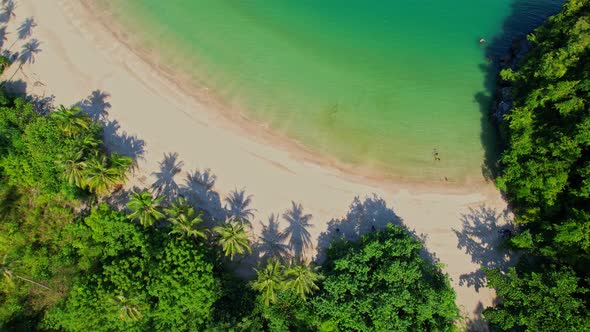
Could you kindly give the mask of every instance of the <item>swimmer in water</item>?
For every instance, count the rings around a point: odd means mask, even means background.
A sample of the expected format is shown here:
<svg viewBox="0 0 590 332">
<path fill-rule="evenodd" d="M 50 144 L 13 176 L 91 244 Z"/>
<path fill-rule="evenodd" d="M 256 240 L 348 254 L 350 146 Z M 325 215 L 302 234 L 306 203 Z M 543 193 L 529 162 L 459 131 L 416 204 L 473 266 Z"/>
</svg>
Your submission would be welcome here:
<svg viewBox="0 0 590 332">
<path fill-rule="evenodd" d="M 479 43 L 484 43 L 487 41 L 483 38 L 480 38 L 479 41 Z"/>
</svg>

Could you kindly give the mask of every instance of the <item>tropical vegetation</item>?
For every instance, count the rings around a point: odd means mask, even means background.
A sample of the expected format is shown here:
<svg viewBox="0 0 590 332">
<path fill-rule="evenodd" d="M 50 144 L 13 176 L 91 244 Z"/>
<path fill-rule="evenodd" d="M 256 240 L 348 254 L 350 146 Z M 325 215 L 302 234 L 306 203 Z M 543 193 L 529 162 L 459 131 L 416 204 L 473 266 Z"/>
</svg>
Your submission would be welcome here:
<svg viewBox="0 0 590 332">
<path fill-rule="evenodd" d="M 505 116 L 502 129 L 507 139 L 507 148 L 500 159 L 501 175 L 497 180 L 498 187 L 506 194 L 516 215 L 517 232 L 509 241 L 511 248 L 521 251 L 521 258 L 516 266 L 507 271 L 488 270 L 489 286 L 496 288 L 501 301 L 496 307 L 487 309 L 484 314 L 495 329 L 514 331 L 590 331 L 590 82 L 590 0 L 568 0 L 560 12 L 528 36 L 532 48 L 527 57 L 515 68 L 503 70 L 500 76 L 512 86 L 515 107 Z"/>
</svg>

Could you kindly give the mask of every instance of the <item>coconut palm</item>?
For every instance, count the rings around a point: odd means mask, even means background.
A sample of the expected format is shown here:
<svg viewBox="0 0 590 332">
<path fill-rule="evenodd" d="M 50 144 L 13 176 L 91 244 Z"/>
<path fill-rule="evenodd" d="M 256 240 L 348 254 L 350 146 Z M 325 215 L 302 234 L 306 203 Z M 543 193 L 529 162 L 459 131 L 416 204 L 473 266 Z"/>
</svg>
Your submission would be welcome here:
<svg viewBox="0 0 590 332">
<path fill-rule="evenodd" d="M 128 217 L 132 220 L 139 220 L 140 224 L 147 228 L 152 225 L 157 221 L 165 217 L 164 213 L 162 213 L 160 205 L 163 199 L 162 195 L 154 198 L 150 192 L 144 190 L 141 192 L 133 192 L 127 206 L 132 211 Z"/>
<path fill-rule="evenodd" d="M 56 120 L 63 131 L 70 137 L 74 136 L 85 130 L 88 130 L 91 124 L 91 120 L 88 115 L 83 112 L 81 108 L 77 106 L 73 106 L 70 108 L 66 108 L 62 105 L 60 105 L 55 112 L 51 113 L 51 117 Z"/>
<path fill-rule="evenodd" d="M 291 209 L 284 213 L 283 217 L 289 224 L 285 230 L 285 233 L 289 235 L 289 245 L 295 256 L 303 256 L 304 250 L 311 246 L 311 236 L 307 229 L 312 226 L 309 222 L 311 218 L 311 214 L 304 214 L 301 204 L 297 204 L 293 201 Z"/>
<path fill-rule="evenodd" d="M 249 223 L 249 220 L 254 217 L 254 213 L 256 210 L 249 207 L 252 201 L 252 195 L 246 195 L 245 190 L 237 191 L 239 190 L 233 190 L 225 200 L 227 204 L 225 208 L 228 218 L 235 221 L 240 222 L 245 222 Z"/>
<path fill-rule="evenodd" d="M 322 276 L 317 272 L 317 267 L 312 267 L 302 262 L 292 266 L 287 269 L 286 274 L 287 279 L 286 284 L 287 288 L 295 291 L 301 298 L 305 300 L 307 295 L 308 295 L 319 289 L 317 282 L 321 280 Z"/>
<path fill-rule="evenodd" d="M 259 240 L 258 250 L 260 251 L 262 255 L 261 259 L 264 261 L 270 258 L 279 259 L 277 260 L 282 261 L 289 256 L 289 246 L 285 242 L 287 235 L 278 228 L 280 227 L 277 215 L 273 214 L 269 218 L 268 225 L 262 224 L 262 231 Z"/>
<path fill-rule="evenodd" d="M 85 172 L 87 165 L 82 159 L 83 155 L 82 151 L 78 151 L 63 159 L 66 160 L 59 160 L 55 163 L 60 167 L 63 172 L 64 179 L 71 185 L 74 186 L 74 185 L 80 188 L 85 188 Z"/>
<path fill-rule="evenodd" d="M 90 135 L 86 136 L 84 136 L 79 147 L 81 152 L 90 151 L 94 151 L 96 147 L 97 147 L 101 144 L 100 140 Z"/>
<path fill-rule="evenodd" d="M 277 292 L 284 288 L 284 280 L 283 269 L 279 262 L 275 260 L 268 262 L 264 269 L 261 270 L 255 269 L 258 278 L 252 282 L 252 288 L 261 293 L 263 300 L 266 305 L 276 301 L 276 296 Z"/>
<path fill-rule="evenodd" d="M 50 291 L 50 288 L 40 283 L 28 278 L 26 278 L 17 274 L 11 269 L 11 265 L 14 265 L 15 261 L 8 261 L 8 254 L 5 254 L 0 265 L 0 273 L 5 281 L 10 287 L 14 286 L 14 278 L 24 281 L 45 289 Z"/>
<path fill-rule="evenodd" d="M 123 183 L 125 179 L 126 175 L 120 168 L 112 167 L 110 166 L 109 159 L 104 155 L 99 155 L 97 152 L 93 157 L 86 161 L 86 166 L 84 174 L 84 183 L 88 188 L 91 191 L 99 195 L 107 194 L 113 186 Z"/>
<path fill-rule="evenodd" d="M 206 239 L 206 231 L 197 228 L 197 225 L 203 222 L 202 215 L 196 215 L 194 208 L 187 204 L 186 200 L 182 197 L 172 204 L 170 208 L 164 209 L 172 226 L 172 231 L 169 232 L 169 235 L 176 234 L 180 237 L 184 237 L 201 238 Z"/>
<path fill-rule="evenodd" d="M 119 314 L 119 319 L 126 321 L 136 321 L 141 320 L 144 316 L 140 311 L 136 303 L 135 299 L 129 299 L 122 295 L 117 295 L 114 301 L 118 308 Z"/>
<path fill-rule="evenodd" d="M 116 171 L 119 175 L 120 179 L 117 182 L 122 183 L 127 180 L 127 172 L 135 166 L 135 162 L 132 158 L 125 156 L 120 155 L 117 153 L 112 153 L 109 158 L 109 163 L 110 167 Z"/>
<path fill-rule="evenodd" d="M 165 212 L 167 216 L 176 216 L 180 214 L 187 213 L 189 208 L 191 208 L 191 207 L 187 200 L 183 197 L 178 197 L 176 200 L 171 203 L 168 207 L 164 208 L 164 212 Z"/>
<path fill-rule="evenodd" d="M 224 225 L 216 227 L 213 229 L 219 236 L 219 242 L 223 249 L 225 256 L 229 256 L 232 261 L 236 254 L 243 255 L 246 251 L 250 253 L 252 252 L 248 235 L 245 230 L 245 226 L 236 222 L 228 221 Z"/>
</svg>

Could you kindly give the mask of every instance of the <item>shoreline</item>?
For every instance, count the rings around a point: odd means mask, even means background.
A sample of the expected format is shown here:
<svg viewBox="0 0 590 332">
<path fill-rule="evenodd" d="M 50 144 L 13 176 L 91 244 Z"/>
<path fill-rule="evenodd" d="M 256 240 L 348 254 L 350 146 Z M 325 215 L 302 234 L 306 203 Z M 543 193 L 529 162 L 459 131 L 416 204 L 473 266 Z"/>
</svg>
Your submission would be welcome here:
<svg viewBox="0 0 590 332">
<path fill-rule="evenodd" d="M 422 188 L 422 192 L 431 192 L 433 188 L 441 191 L 459 194 L 480 190 L 482 185 L 495 187 L 490 181 L 485 179 L 481 171 L 477 176 L 472 176 L 460 179 L 447 179 L 443 176 L 437 179 L 426 179 L 419 176 L 405 176 L 382 170 L 377 166 L 371 166 L 370 163 L 356 165 L 340 161 L 338 157 L 316 151 L 293 138 L 263 123 L 249 118 L 246 111 L 238 106 L 231 106 L 207 87 L 198 83 L 188 75 L 184 74 L 182 68 L 174 68 L 165 64 L 157 50 L 147 50 L 140 41 L 128 36 L 125 25 L 117 20 L 107 8 L 110 4 L 101 4 L 95 3 L 91 0 L 81 0 L 81 4 L 87 16 L 92 15 L 95 22 L 103 29 L 153 70 L 157 72 L 158 76 L 165 78 L 168 84 L 175 86 L 179 91 L 203 105 L 205 110 L 224 128 L 262 144 L 269 144 L 284 151 L 288 151 L 293 159 L 338 172 L 349 181 L 352 176 L 358 183 L 380 186 L 386 185 L 391 188 L 400 186 L 418 188 Z M 481 159 L 482 167 L 485 161 Z"/>
<path fill-rule="evenodd" d="M 302 204 L 306 213 L 313 214 L 311 234 L 315 242 L 330 220 L 345 216 L 354 197 L 367 197 L 374 193 L 385 200 L 409 229 L 425 235 L 424 246 L 444 264 L 444 271 L 453 278 L 452 285 L 457 293 L 457 303 L 467 317 L 476 319 L 483 308 L 494 303 L 494 291 L 484 287 L 476 289 L 471 285 L 462 283 L 460 277 L 478 270 L 485 264 L 477 260 L 477 254 L 458 246 L 457 232 L 465 231 L 465 221 L 475 222 L 479 215 L 473 212 L 488 208 L 500 213 L 506 210 L 506 204 L 493 184 L 482 181 L 464 186 L 445 183 L 405 181 L 401 179 L 381 179 L 350 173 L 326 162 L 319 163 L 294 142 L 283 142 L 282 138 L 235 114 L 236 123 L 206 102 L 183 90 L 182 82 L 174 82 L 158 65 L 154 67 L 105 27 L 103 23 L 81 3 L 61 0 L 54 3 L 20 0 L 16 21 L 32 15 L 39 25 L 33 36 L 40 39 L 42 51 L 34 64 L 23 66 L 26 74 L 44 85 L 29 84 L 34 95 L 56 95 L 55 104 L 74 104 L 87 98 L 92 91 L 102 91 L 110 95 L 109 119 L 117 121 L 120 126 L 119 132 L 145 141 L 143 157 L 138 162 L 139 172 L 129 181 L 130 185 L 150 186 L 164 153 L 177 153 L 184 164 L 182 175 L 189 171 L 209 168 L 219 175 L 214 188 L 223 197 L 232 190 L 244 188 L 253 196 L 253 206 L 257 211 L 253 224 L 255 233 L 271 213 L 283 212 L 294 201 Z M 510 220 L 497 218 L 494 223 L 500 226 Z M 27 79 L 21 72 L 15 78 Z M 491 237 L 498 235 L 490 233 L 484 236 Z"/>
</svg>

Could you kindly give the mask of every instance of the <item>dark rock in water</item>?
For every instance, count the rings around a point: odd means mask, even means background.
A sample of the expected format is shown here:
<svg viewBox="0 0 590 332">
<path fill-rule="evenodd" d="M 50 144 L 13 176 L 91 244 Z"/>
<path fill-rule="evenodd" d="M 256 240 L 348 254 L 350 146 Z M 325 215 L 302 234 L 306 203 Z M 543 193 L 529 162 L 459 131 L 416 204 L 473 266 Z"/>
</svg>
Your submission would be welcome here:
<svg viewBox="0 0 590 332">
<path fill-rule="evenodd" d="M 505 115 L 509 113 L 512 109 L 512 104 L 511 102 L 507 102 L 502 100 L 498 105 L 498 106 L 495 112 L 495 116 L 498 123 L 501 123 L 504 118 Z"/>
<path fill-rule="evenodd" d="M 513 90 L 509 82 L 504 81 L 500 78 L 498 78 L 497 90 L 496 90 L 494 103 L 492 109 L 492 114 L 499 125 L 504 118 L 504 116 L 512 110 L 514 97 L 513 96 Z M 514 40 L 510 49 L 499 61 L 500 69 L 506 69 L 510 68 L 516 70 L 519 64 L 525 57 L 532 48 L 532 44 L 524 37 L 522 37 Z"/>
<path fill-rule="evenodd" d="M 500 88 L 500 94 L 501 100 L 506 101 L 513 101 L 512 88 L 513 87 L 507 86 L 505 87 Z"/>
</svg>

